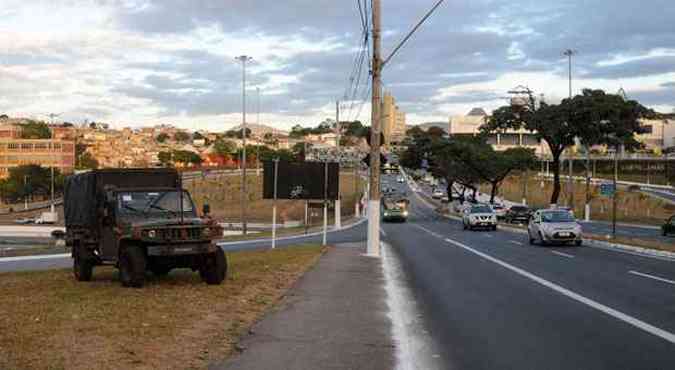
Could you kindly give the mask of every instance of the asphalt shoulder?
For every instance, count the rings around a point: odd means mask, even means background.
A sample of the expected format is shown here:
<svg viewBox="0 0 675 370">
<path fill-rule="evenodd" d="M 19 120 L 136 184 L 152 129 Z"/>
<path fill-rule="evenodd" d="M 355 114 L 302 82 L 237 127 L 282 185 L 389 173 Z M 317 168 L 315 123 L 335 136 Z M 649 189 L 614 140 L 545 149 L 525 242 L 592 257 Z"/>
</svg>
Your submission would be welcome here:
<svg viewBox="0 0 675 370">
<path fill-rule="evenodd" d="M 254 326 L 248 335 L 239 342 L 241 353 L 222 363 L 212 364 L 209 369 L 309 369 L 336 368 L 367 369 L 390 369 L 394 367 L 394 344 L 391 334 L 391 325 L 388 315 L 381 260 L 363 256 L 365 249 L 364 243 L 340 245 L 327 251 L 319 260 L 316 265 L 301 278 L 283 299 L 279 307 Z"/>
</svg>

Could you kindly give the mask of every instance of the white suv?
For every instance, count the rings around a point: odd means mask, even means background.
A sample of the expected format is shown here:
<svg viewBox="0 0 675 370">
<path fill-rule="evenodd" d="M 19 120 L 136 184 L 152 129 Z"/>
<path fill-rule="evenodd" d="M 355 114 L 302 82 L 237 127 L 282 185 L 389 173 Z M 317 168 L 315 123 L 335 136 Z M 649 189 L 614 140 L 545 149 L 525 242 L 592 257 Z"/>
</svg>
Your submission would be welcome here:
<svg viewBox="0 0 675 370">
<path fill-rule="evenodd" d="M 472 230 L 476 228 L 482 228 L 494 230 L 497 230 L 497 217 L 495 211 L 488 205 L 478 204 L 466 208 L 463 212 L 462 222 L 464 230 L 468 229 Z"/>
</svg>

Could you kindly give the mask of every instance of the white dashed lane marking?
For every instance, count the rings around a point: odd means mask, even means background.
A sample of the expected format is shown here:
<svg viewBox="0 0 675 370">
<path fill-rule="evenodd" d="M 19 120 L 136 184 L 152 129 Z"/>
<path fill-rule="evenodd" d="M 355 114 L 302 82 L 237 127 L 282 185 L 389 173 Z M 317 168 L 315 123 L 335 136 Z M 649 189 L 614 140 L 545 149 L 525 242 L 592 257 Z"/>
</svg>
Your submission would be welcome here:
<svg viewBox="0 0 675 370">
<path fill-rule="evenodd" d="M 556 251 L 551 251 L 551 253 L 556 254 L 556 255 L 568 258 L 574 258 L 575 256 L 568 254 Z"/>
<path fill-rule="evenodd" d="M 652 275 L 631 270 L 629 273 L 635 275 L 655 280 L 675 285 L 675 281 L 660 277 Z"/>
</svg>

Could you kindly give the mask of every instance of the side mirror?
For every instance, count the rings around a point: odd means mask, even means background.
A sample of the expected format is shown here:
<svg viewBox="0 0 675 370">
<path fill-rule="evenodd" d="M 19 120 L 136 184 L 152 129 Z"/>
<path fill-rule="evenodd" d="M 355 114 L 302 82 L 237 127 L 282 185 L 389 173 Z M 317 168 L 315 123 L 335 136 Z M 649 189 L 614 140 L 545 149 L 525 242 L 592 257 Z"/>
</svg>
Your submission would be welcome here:
<svg viewBox="0 0 675 370">
<path fill-rule="evenodd" d="M 202 212 L 204 216 L 208 216 L 210 213 L 210 205 L 208 203 L 204 203 L 202 208 Z"/>
</svg>

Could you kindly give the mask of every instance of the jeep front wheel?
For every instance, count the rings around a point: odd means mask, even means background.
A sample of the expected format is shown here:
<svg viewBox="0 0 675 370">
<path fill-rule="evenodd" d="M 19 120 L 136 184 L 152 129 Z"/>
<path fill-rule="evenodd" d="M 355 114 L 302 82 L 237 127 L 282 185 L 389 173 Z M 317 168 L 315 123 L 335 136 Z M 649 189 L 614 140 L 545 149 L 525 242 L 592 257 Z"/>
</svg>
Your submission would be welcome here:
<svg viewBox="0 0 675 370">
<path fill-rule="evenodd" d="M 126 287 L 134 287 L 139 288 L 143 286 L 145 281 L 146 255 L 144 251 L 141 247 L 135 246 L 126 246 L 120 251 L 119 264 L 119 274 L 122 285 Z"/>
<path fill-rule="evenodd" d="M 77 281 L 90 281 L 92 277 L 94 264 L 89 252 L 81 245 L 78 244 L 73 247 L 73 272 L 75 277 Z"/>
<path fill-rule="evenodd" d="M 204 259 L 202 266 L 200 268 L 200 275 L 203 281 L 210 285 L 216 285 L 221 283 L 225 278 L 227 271 L 227 261 L 224 253 L 222 249 L 218 248 L 216 252 L 208 255 Z"/>
</svg>

